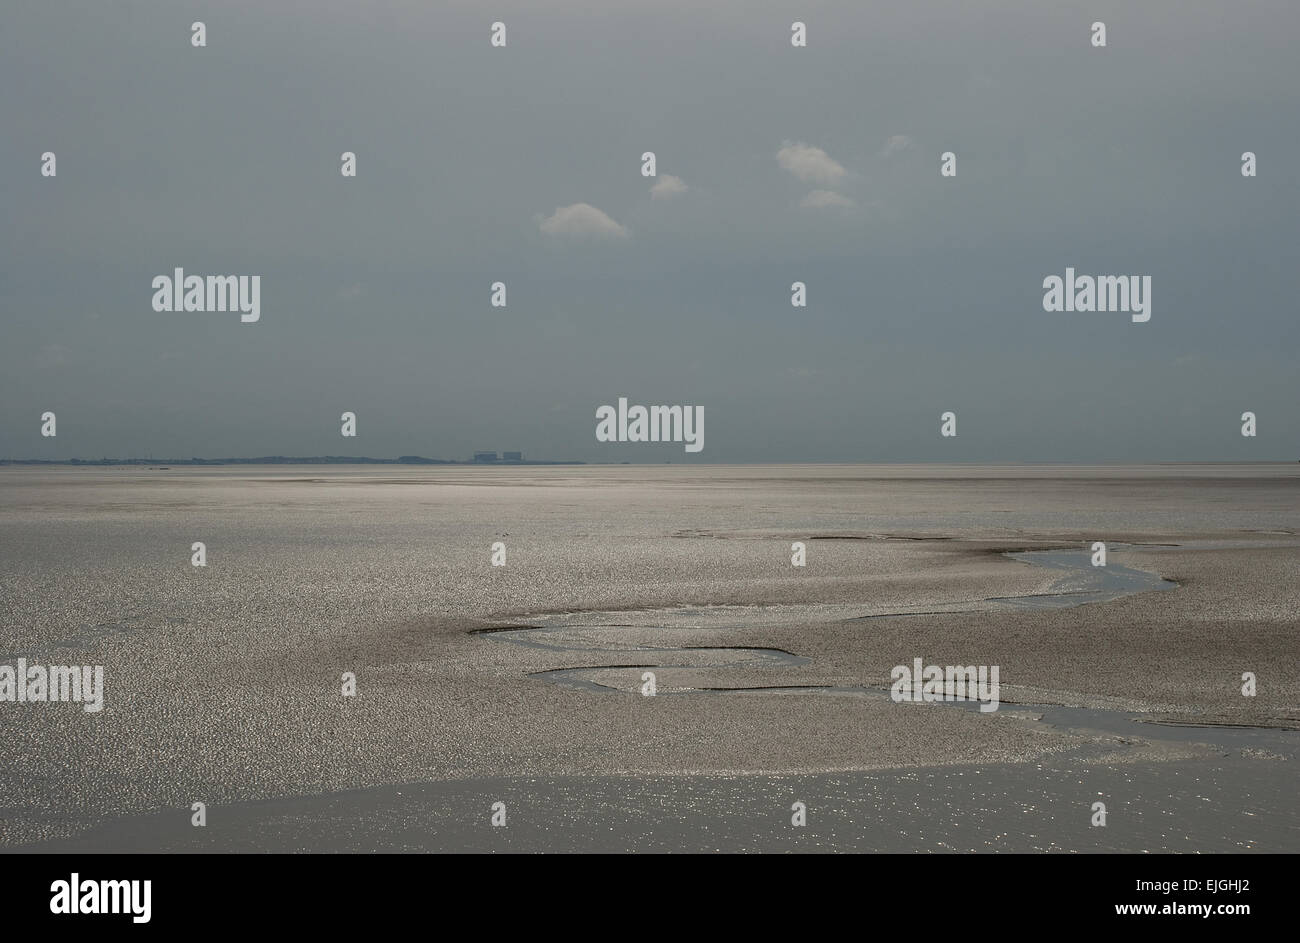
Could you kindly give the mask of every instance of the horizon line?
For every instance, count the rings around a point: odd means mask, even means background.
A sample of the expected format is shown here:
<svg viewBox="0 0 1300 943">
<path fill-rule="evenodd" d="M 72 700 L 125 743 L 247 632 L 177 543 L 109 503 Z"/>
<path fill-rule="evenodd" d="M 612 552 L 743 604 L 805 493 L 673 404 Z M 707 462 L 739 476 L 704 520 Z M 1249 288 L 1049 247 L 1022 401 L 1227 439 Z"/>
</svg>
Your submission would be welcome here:
<svg viewBox="0 0 1300 943">
<path fill-rule="evenodd" d="M 396 458 L 332 455 L 302 456 L 265 455 L 261 456 L 209 458 L 102 457 L 96 459 L 0 458 L 0 465 L 177 465 L 192 466 L 234 464 L 357 464 L 501 466 L 550 465 L 626 465 L 652 467 L 675 464 L 691 466 L 700 465 L 781 465 L 804 466 L 851 465 L 1033 466 L 1038 465 L 1087 466 L 1145 465 L 1156 466 L 1200 465 L 1245 466 L 1258 465 L 1287 465 L 1300 463 L 1300 459 L 1205 460 L 1006 460 L 960 461 L 909 460 L 793 461 L 771 460 L 716 462 L 694 460 L 687 462 L 614 460 L 610 461 L 515 459 L 506 460 L 440 459 L 407 454 Z"/>
</svg>

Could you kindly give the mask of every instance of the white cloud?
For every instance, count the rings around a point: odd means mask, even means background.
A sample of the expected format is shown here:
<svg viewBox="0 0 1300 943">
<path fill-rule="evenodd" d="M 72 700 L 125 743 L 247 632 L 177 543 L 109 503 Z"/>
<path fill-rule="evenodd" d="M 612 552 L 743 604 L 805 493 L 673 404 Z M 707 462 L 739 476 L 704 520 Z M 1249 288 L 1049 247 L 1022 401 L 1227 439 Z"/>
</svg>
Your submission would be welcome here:
<svg viewBox="0 0 1300 943">
<path fill-rule="evenodd" d="M 598 208 L 586 203 L 576 203 L 571 205 L 557 208 L 551 216 L 540 219 L 539 226 L 541 231 L 549 235 L 591 235 L 623 238 L 628 235 L 628 230 Z"/>
<path fill-rule="evenodd" d="M 669 198 L 685 192 L 690 188 L 680 178 L 672 175 L 662 175 L 652 187 L 650 191 L 652 199 Z"/>
<path fill-rule="evenodd" d="M 851 208 L 856 205 L 852 199 L 836 192 L 821 189 L 810 192 L 801 202 L 800 206 L 806 208 L 817 208 L 834 207 Z"/>
<path fill-rule="evenodd" d="M 803 182 L 827 186 L 836 184 L 848 176 L 846 169 L 833 159 L 822 149 L 804 144 L 785 141 L 776 156 L 779 165 Z"/>
<path fill-rule="evenodd" d="M 888 158 L 894 154 L 910 148 L 913 144 L 912 139 L 904 135 L 894 135 L 889 138 L 880 154 L 881 158 Z"/>
</svg>

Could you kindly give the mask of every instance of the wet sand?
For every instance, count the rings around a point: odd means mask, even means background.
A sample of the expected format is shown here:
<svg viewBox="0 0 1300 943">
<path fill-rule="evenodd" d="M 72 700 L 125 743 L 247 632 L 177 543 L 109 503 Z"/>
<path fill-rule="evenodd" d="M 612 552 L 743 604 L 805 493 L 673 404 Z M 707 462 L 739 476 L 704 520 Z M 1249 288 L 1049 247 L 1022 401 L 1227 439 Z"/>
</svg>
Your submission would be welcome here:
<svg viewBox="0 0 1300 943">
<path fill-rule="evenodd" d="M 19 849 L 507 850 L 764 848 L 771 850 L 1300 850 L 1294 783 L 1300 687 L 1294 572 L 1300 559 L 1300 481 L 1293 465 L 1098 469 L 827 466 L 807 468 L 348 469 L 0 469 L 0 564 L 4 593 L 0 664 L 19 658 L 106 666 L 105 711 L 91 716 L 72 704 L 0 704 L 0 848 Z M 1000 665 L 1002 708 L 990 715 L 948 704 L 895 704 L 885 695 L 892 665 L 925 663 Z M 687 650 L 697 660 L 668 667 L 655 699 L 630 693 L 643 665 L 679 661 Z M 1081 566 L 1094 539 L 1111 547 L 1105 586 Z M 509 805 L 507 829 L 486 825 L 497 797 Z M 1112 814 L 1105 829 L 1087 824 L 1098 795 Z M 795 797 L 809 804 L 807 829 L 788 824 Z M 209 567 L 189 566 L 192 541 L 207 542 Z M 209 826 L 190 828 L 193 801 L 208 803 Z M 808 566 L 790 567 L 791 541 L 807 543 Z M 357 674 L 358 697 L 339 695 L 343 671 Z M 1242 672 L 1257 673 L 1258 696 L 1241 697 Z M 490 544 L 507 544 L 507 566 L 490 566 Z M 516 644 L 540 633 L 565 645 Z M 1056 567 L 1015 555 L 1048 551 Z"/>
</svg>

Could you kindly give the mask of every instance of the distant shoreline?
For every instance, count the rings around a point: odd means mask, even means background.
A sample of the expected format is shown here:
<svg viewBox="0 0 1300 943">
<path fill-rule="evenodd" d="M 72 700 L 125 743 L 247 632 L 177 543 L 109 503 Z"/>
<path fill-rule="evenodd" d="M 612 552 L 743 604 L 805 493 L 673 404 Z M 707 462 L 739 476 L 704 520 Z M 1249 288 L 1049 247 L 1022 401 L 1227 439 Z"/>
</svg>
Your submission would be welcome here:
<svg viewBox="0 0 1300 943">
<path fill-rule="evenodd" d="M 447 460 L 427 458 L 419 456 L 403 456 L 394 459 L 359 456 L 314 456 L 304 457 L 264 456 L 252 458 L 226 458 L 206 459 L 195 457 L 187 459 L 132 458 L 115 459 L 105 458 L 96 460 L 80 459 L 0 459 L 0 465 L 133 466 L 206 466 L 241 465 L 271 465 L 275 464 L 294 465 L 348 465 L 367 464 L 390 465 L 432 465 L 527 466 L 582 465 L 587 463 L 578 461 L 502 460 Z"/>
<path fill-rule="evenodd" d="M 627 465 L 657 467 L 674 462 L 634 462 L 626 460 L 595 463 L 577 460 L 450 460 L 411 456 L 392 458 L 378 458 L 363 456 L 264 456 L 258 457 L 163 459 L 158 458 L 44 459 L 22 459 L 0 458 L 0 466 L 67 466 L 72 467 L 157 466 L 212 467 L 236 465 L 385 465 L 408 466 L 602 466 Z M 713 466 L 758 467 L 773 465 L 802 467 L 917 466 L 990 468 L 999 467 L 1035 468 L 1040 467 L 1102 468 L 1125 467 L 1232 467 L 1283 466 L 1300 464 L 1291 459 L 1240 461 L 1205 460 L 1201 461 L 1136 461 L 1080 462 L 1076 461 L 948 462 L 907 461 L 873 462 L 816 461 L 812 462 L 690 462 L 681 464 L 687 467 Z"/>
</svg>

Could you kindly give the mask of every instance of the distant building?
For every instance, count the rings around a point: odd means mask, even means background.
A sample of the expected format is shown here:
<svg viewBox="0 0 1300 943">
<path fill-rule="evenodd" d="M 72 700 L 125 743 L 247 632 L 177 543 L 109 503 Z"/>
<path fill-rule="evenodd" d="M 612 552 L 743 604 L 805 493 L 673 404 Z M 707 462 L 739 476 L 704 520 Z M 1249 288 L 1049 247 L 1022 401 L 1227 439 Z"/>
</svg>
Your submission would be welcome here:
<svg viewBox="0 0 1300 943">
<path fill-rule="evenodd" d="M 523 462 L 523 453 L 520 451 L 507 451 L 502 453 L 502 460 L 508 462 Z"/>
<path fill-rule="evenodd" d="M 498 456 L 496 451 L 475 451 L 473 458 L 474 463 L 486 463 L 498 461 Z"/>
</svg>

